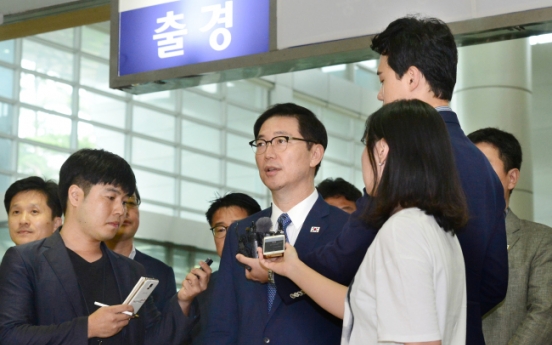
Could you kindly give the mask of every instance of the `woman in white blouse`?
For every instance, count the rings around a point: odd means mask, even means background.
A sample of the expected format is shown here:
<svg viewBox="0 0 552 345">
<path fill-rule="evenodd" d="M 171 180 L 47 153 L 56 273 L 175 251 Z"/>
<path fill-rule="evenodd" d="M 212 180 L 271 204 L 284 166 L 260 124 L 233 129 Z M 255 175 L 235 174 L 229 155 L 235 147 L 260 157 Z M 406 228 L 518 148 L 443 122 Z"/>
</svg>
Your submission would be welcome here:
<svg viewBox="0 0 552 345">
<path fill-rule="evenodd" d="M 449 136 L 441 116 L 429 104 L 416 100 L 404 100 L 385 105 L 368 118 L 363 141 L 366 145 L 362 158 L 363 175 L 367 192 L 373 197 L 365 215 L 365 222 L 380 229 L 368 251 L 350 287 L 346 287 L 321 276 L 300 261 L 294 248 L 287 243 L 284 257 L 276 259 L 261 259 L 261 264 L 281 275 L 287 276 L 318 304 L 334 315 L 343 319 L 342 344 L 387 344 L 464 345 L 466 330 L 466 295 L 464 261 L 455 230 L 461 228 L 467 221 L 467 206 L 456 171 Z"/>
</svg>

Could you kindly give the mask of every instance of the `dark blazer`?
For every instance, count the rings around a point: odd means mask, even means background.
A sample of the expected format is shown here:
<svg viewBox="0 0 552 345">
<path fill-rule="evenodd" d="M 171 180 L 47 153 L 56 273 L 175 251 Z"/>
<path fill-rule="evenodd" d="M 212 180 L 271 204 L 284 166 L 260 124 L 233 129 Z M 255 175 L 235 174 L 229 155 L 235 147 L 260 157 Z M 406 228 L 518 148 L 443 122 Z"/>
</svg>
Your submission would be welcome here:
<svg viewBox="0 0 552 345">
<path fill-rule="evenodd" d="M 451 111 L 440 111 L 448 130 L 450 136 L 457 169 L 469 208 L 470 220 L 458 235 L 465 261 L 467 288 L 467 330 L 466 345 L 485 345 L 482 330 L 482 316 L 505 298 L 508 281 L 508 259 L 504 215 L 505 203 L 503 195 L 503 187 L 487 159 L 471 142 L 463 133 L 455 113 Z M 365 195 L 357 203 L 358 210 L 351 215 L 350 219 L 337 239 L 326 246 L 310 253 L 299 253 L 301 259 L 309 266 L 325 276 L 342 284 L 349 285 L 352 280 L 377 232 L 362 221 L 360 217 L 369 201 L 369 196 Z M 286 278 L 276 276 L 277 291 L 286 303 L 294 303 L 289 294 L 299 289 Z"/>
<path fill-rule="evenodd" d="M 88 316 L 72 264 L 60 233 L 56 232 L 48 238 L 8 249 L 0 266 L 0 344 L 58 344 L 87 345 Z M 178 344 L 187 334 L 195 317 L 194 310 L 189 318 L 183 314 L 175 295 L 163 313 L 159 314 L 150 297 L 139 312 L 140 317 L 133 319 L 121 332 L 125 344 Z M 102 242 L 102 246 L 110 261 L 119 290 L 119 297 L 122 302 L 142 275 L 146 274 L 144 268 L 134 261 L 111 251 Z"/>
<path fill-rule="evenodd" d="M 136 250 L 136 254 L 134 260 L 144 266 L 147 277 L 155 278 L 159 280 L 159 283 L 152 294 L 153 300 L 156 307 L 159 311 L 163 311 L 165 304 L 176 294 L 176 283 L 174 271 L 171 267 L 159 260 Z"/>
<path fill-rule="evenodd" d="M 214 287 L 213 298 L 210 310 L 210 321 L 207 328 L 205 345 L 238 344 L 250 345 L 268 343 L 277 345 L 300 344 L 314 344 L 319 345 L 340 343 L 341 321 L 324 311 L 308 298 L 303 299 L 299 302 L 289 305 L 283 304 L 277 295 L 270 313 L 268 312 L 267 291 L 267 284 L 262 284 L 246 279 L 244 267 L 235 259 L 238 247 L 238 235 L 245 234 L 245 228 L 261 217 L 271 217 L 271 207 L 233 224 L 227 234 L 217 280 Z M 338 208 L 328 205 L 320 196 L 306 218 L 295 244 L 297 251 L 301 253 L 307 253 L 334 240 L 348 218 L 348 214 Z M 320 227 L 320 232 L 310 232 L 313 226 Z"/>
<path fill-rule="evenodd" d="M 506 226 L 509 249 L 508 248 L 509 266 L 510 271 L 508 291 L 505 300 L 483 318 L 483 328 L 486 344 L 491 345 L 552 345 L 552 228 L 544 225 L 520 219 L 510 210 L 506 217 Z"/>
<path fill-rule="evenodd" d="M 197 296 L 196 300 L 198 304 L 199 316 L 200 314 L 199 321 L 195 325 L 191 333 L 191 338 L 183 344 L 201 345 L 205 344 L 206 331 L 211 320 L 209 312 L 212 304 L 212 302 L 215 298 L 213 293 L 215 284 L 218 279 L 218 271 L 212 273 L 208 284 L 208 288 Z"/>
</svg>

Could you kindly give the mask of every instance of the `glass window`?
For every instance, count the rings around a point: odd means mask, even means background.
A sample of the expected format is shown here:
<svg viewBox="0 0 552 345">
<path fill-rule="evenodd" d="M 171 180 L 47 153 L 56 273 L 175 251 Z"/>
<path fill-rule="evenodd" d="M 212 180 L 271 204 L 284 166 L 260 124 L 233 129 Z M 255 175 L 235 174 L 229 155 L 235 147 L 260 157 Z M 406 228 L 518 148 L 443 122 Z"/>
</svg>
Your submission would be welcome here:
<svg viewBox="0 0 552 345">
<path fill-rule="evenodd" d="M 12 70 L 2 67 L 0 67 L 0 80 L 3 82 L 0 82 L 0 96 L 8 98 L 12 98 L 13 96 L 13 83 L 14 73 Z"/>
<path fill-rule="evenodd" d="M 13 113 L 13 107 L 9 104 L 4 103 L 0 102 L 0 132 L 10 134 L 12 133 Z"/>
<path fill-rule="evenodd" d="M 181 137 L 182 144 L 187 146 L 217 154 L 221 154 L 221 131 L 218 129 L 203 125 L 187 120 L 182 120 L 182 139 Z"/>
<path fill-rule="evenodd" d="M 181 206 L 186 207 L 191 209 L 195 209 L 201 212 L 205 212 L 210 206 L 210 201 L 216 198 L 221 195 L 221 191 L 215 187 L 203 185 L 196 183 L 190 182 L 183 180 L 181 183 Z"/>
<path fill-rule="evenodd" d="M 69 154 L 48 149 L 24 143 L 19 143 L 18 172 L 23 174 L 41 176 L 47 179 L 51 179 L 58 180 L 59 176 L 59 169 L 69 156 Z"/>
<path fill-rule="evenodd" d="M 0 41 L 0 61 L 4 61 L 10 63 L 14 63 L 15 49 L 15 40 L 10 40 L 6 41 Z"/>
<path fill-rule="evenodd" d="M 205 214 L 206 209 L 205 211 L 201 212 L 200 211 L 196 212 L 192 212 L 182 211 L 180 213 L 180 217 L 185 219 L 194 220 L 202 223 L 206 221 Z M 209 228 L 206 223 L 206 227 L 207 231 Z M 214 196 L 212 200 L 216 199 L 215 198 Z"/>
<path fill-rule="evenodd" d="M 147 199 L 173 205 L 175 201 L 174 195 L 175 187 L 175 179 L 173 178 L 148 172 L 141 170 L 137 168 L 133 168 L 136 178 L 138 188 L 142 199 Z M 141 205 L 141 209 L 144 209 Z"/>
<path fill-rule="evenodd" d="M 336 178 L 340 177 L 349 182 L 351 178 L 351 168 L 347 166 L 326 160 L 322 162 L 321 169 L 323 179 L 330 178 Z"/>
<path fill-rule="evenodd" d="M 168 207 L 161 206 L 147 202 L 148 201 L 143 201 L 140 206 L 140 210 L 155 213 L 162 214 L 170 216 L 174 216 L 174 211 L 172 208 Z M 141 190 L 140 188 L 140 192 L 141 194 Z"/>
<path fill-rule="evenodd" d="M 20 97 L 20 101 L 26 103 L 64 114 L 71 115 L 72 113 L 72 95 L 73 89 L 71 85 L 54 81 L 54 80 L 42 78 L 28 73 L 21 73 L 21 78 L 20 82 L 21 86 Z"/>
<path fill-rule="evenodd" d="M 214 183 L 220 183 L 220 159 L 214 158 L 201 154 L 190 152 L 191 151 L 182 150 L 181 159 L 181 175 Z"/>
<path fill-rule="evenodd" d="M 227 132 L 227 156 L 236 159 L 243 161 L 248 163 L 255 164 L 255 154 L 252 150 L 248 143 L 252 138 L 252 136 L 249 138 L 244 137 L 235 135 Z"/>
<path fill-rule="evenodd" d="M 322 112 L 323 112 L 322 120 L 328 132 L 331 133 L 346 137 L 351 137 L 351 122 L 352 118 L 344 114 L 339 113 L 330 109 L 324 108 Z"/>
<path fill-rule="evenodd" d="M 358 143 L 360 144 L 360 140 L 361 140 L 364 134 L 365 130 L 365 126 L 366 120 L 364 119 L 357 119 L 353 121 L 354 125 L 354 127 L 353 142 Z"/>
<path fill-rule="evenodd" d="M 380 87 L 380 83 L 379 79 L 375 73 L 371 72 L 359 67 L 355 66 L 355 83 L 367 89 L 377 91 Z M 375 59 L 370 61 L 376 61 Z"/>
<path fill-rule="evenodd" d="M 185 278 L 186 276 L 194 266 L 193 257 L 192 253 L 190 251 L 178 248 L 175 248 L 173 252 L 173 269 L 175 274 L 175 278 L 177 283 L 177 288 L 180 289 L 181 283 Z"/>
<path fill-rule="evenodd" d="M 71 81 L 73 78 L 73 54 L 57 49 L 24 38 L 21 64 L 22 68 L 46 74 L 50 76 L 68 80 Z"/>
<path fill-rule="evenodd" d="M 109 51 L 110 43 L 109 33 L 104 32 L 92 26 L 82 26 L 82 51 L 91 54 L 108 59 L 109 59 Z"/>
<path fill-rule="evenodd" d="M 70 147 L 71 125 L 72 127 L 71 120 L 67 118 L 38 111 L 35 111 L 21 107 L 19 116 L 18 137 L 24 138 L 52 145 L 68 148 Z"/>
<path fill-rule="evenodd" d="M 355 177 L 353 183 L 359 190 L 363 191 L 363 188 L 365 188 L 363 176 L 362 171 L 360 170 L 355 169 L 354 173 Z M 366 192 L 370 192 L 372 191 L 368 191 Z"/>
<path fill-rule="evenodd" d="M 217 100 L 187 91 L 182 91 L 182 114 L 190 116 L 219 125 L 220 125 L 222 118 L 221 103 Z"/>
<path fill-rule="evenodd" d="M 9 170 L 13 169 L 12 168 L 11 160 L 12 154 L 11 145 L 12 141 L 8 139 L 6 139 L 0 138 L 0 169 Z M 5 189 L 0 189 L 0 190 L 5 191 Z"/>
<path fill-rule="evenodd" d="M 101 123 L 121 128 L 125 128 L 126 108 L 126 102 L 104 96 L 80 88 L 79 93 L 80 98 L 79 107 L 79 117 L 87 120 Z"/>
<path fill-rule="evenodd" d="M 242 190 L 253 193 L 261 194 L 266 193 L 266 188 L 260 179 L 258 169 L 237 164 L 228 162 L 226 172 L 227 180 L 227 184 L 228 188 L 233 188 Z"/>
<path fill-rule="evenodd" d="M 175 120 L 174 116 L 168 115 L 149 109 L 137 106 L 133 107 L 132 127 L 133 131 L 161 139 L 166 140 L 174 141 L 175 133 Z"/>
<path fill-rule="evenodd" d="M 175 148 L 167 145 L 138 138 L 133 138 L 132 143 L 132 163 L 135 164 L 151 168 L 168 172 L 174 172 L 174 166 Z"/>
<path fill-rule="evenodd" d="M 157 244 L 148 243 L 144 241 L 141 241 L 137 238 L 134 242 L 137 249 L 143 253 L 151 256 L 163 262 L 167 263 L 167 251 L 165 246 Z"/>
<path fill-rule="evenodd" d="M 351 163 L 352 145 L 351 140 L 345 140 L 337 138 L 332 136 L 328 136 L 328 145 L 325 153 L 325 157 L 329 157 L 333 159 L 339 160 L 349 164 Z"/>
<path fill-rule="evenodd" d="M 263 87 L 247 81 L 234 81 L 227 83 L 227 99 L 246 105 L 252 106 L 263 109 L 266 108 L 267 104 L 268 93 L 267 89 Z"/>
<path fill-rule="evenodd" d="M 227 108 L 227 123 L 228 127 L 251 135 L 253 138 L 253 130 L 254 124 L 260 114 L 239 107 L 228 105 Z"/>
<path fill-rule="evenodd" d="M 11 177 L 3 174 L 0 174 L 0 190 L 5 191 L 8 189 L 11 184 Z M 0 229 L 0 232 L 4 231 L 2 230 L 4 229 Z M 3 253 L 0 253 L 0 255 L 3 255 Z M 0 153 L 1 156 L 3 154 L 1 153 Z"/>
<path fill-rule="evenodd" d="M 175 110 L 176 91 L 171 90 L 169 91 L 153 92 L 153 93 L 138 95 L 134 95 L 134 100 L 152 105 L 153 106 L 173 111 Z"/>
<path fill-rule="evenodd" d="M 35 36 L 52 42 L 70 47 L 74 47 L 74 31 L 73 27 L 68 29 L 60 30 L 39 34 Z"/>
<path fill-rule="evenodd" d="M 109 88 L 109 67 L 108 62 L 101 62 L 84 57 L 81 58 L 80 80 L 81 84 L 94 88 L 117 95 L 125 97 L 127 95 L 122 91 Z"/>
<path fill-rule="evenodd" d="M 104 149 L 123 157 L 125 156 L 125 137 L 123 133 L 110 130 L 84 122 L 78 122 L 78 148 L 89 148 Z"/>
</svg>

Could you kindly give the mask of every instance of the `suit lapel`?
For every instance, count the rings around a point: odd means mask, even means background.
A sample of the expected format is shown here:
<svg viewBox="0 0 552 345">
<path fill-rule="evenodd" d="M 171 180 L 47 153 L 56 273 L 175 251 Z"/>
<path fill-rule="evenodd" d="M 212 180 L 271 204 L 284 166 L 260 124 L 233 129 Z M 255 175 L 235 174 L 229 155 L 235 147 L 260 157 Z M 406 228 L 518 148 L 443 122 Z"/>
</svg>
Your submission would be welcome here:
<svg viewBox="0 0 552 345">
<path fill-rule="evenodd" d="M 508 250 L 510 251 L 518 241 L 520 237 L 519 231 L 521 227 L 520 221 L 518 217 L 510 210 L 509 210 L 506 216 L 506 226 L 507 236 Z"/>
<path fill-rule="evenodd" d="M 71 305 L 76 316 L 87 316 L 86 310 L 75 272 L 63 241 L 59 233 L 56 230 L 50 237 L 46 239 L 44 245 L 47 249 L 43 254 L 59 281 Z"/>
<path fill-rule="evenodd" d="M 295 243 L 295 247 L 298 253 L 307 253 L 311 251 L 315 248 L 319 240 L 323 237 L 323 233 L 327 227 L 327 216 L 329 213 L 329 205 L 324 201 L 320 195 L 311 209 L 305 220 Z M 271 318 L 282 303 L 282 301 L 278 293 L 277 293 L 267 321 Z M 266 294 L 265 290 L 265 300 L 267 300 Z M 312 228 L 314 227 L 319 228 L 318 230 Z"/>
</svg>

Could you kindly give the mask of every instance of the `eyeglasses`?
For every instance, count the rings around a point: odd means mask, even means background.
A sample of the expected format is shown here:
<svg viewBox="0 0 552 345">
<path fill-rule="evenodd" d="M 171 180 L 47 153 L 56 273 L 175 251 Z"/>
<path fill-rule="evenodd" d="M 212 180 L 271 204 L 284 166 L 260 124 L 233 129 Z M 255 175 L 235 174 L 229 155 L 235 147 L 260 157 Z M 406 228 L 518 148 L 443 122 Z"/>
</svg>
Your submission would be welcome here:
<svg viewBox="0 0 552 345">
<path fill-rule="evenodd" d="M 269 142 L 274 149 L 279 152 L 284 151 L 287 147 L 289 141 L 292 140 L 305 141 L 303 142 L 316 143 L 310 140 L 289 136 L 276 136 L 270 140 L 258 139 L 253 140 L 248 143 L 252 148 L 253 152 L 257 154 L 262 154 L 266 152 Z"/>
<path fill-rule="evenodd" d="M 222 226 L 216 226 L 209 229 L 212 231 L 214 237 L 217 238 L 223 238 L 226 236 L 227 228 L 228 227 Z"/>
</svg>

